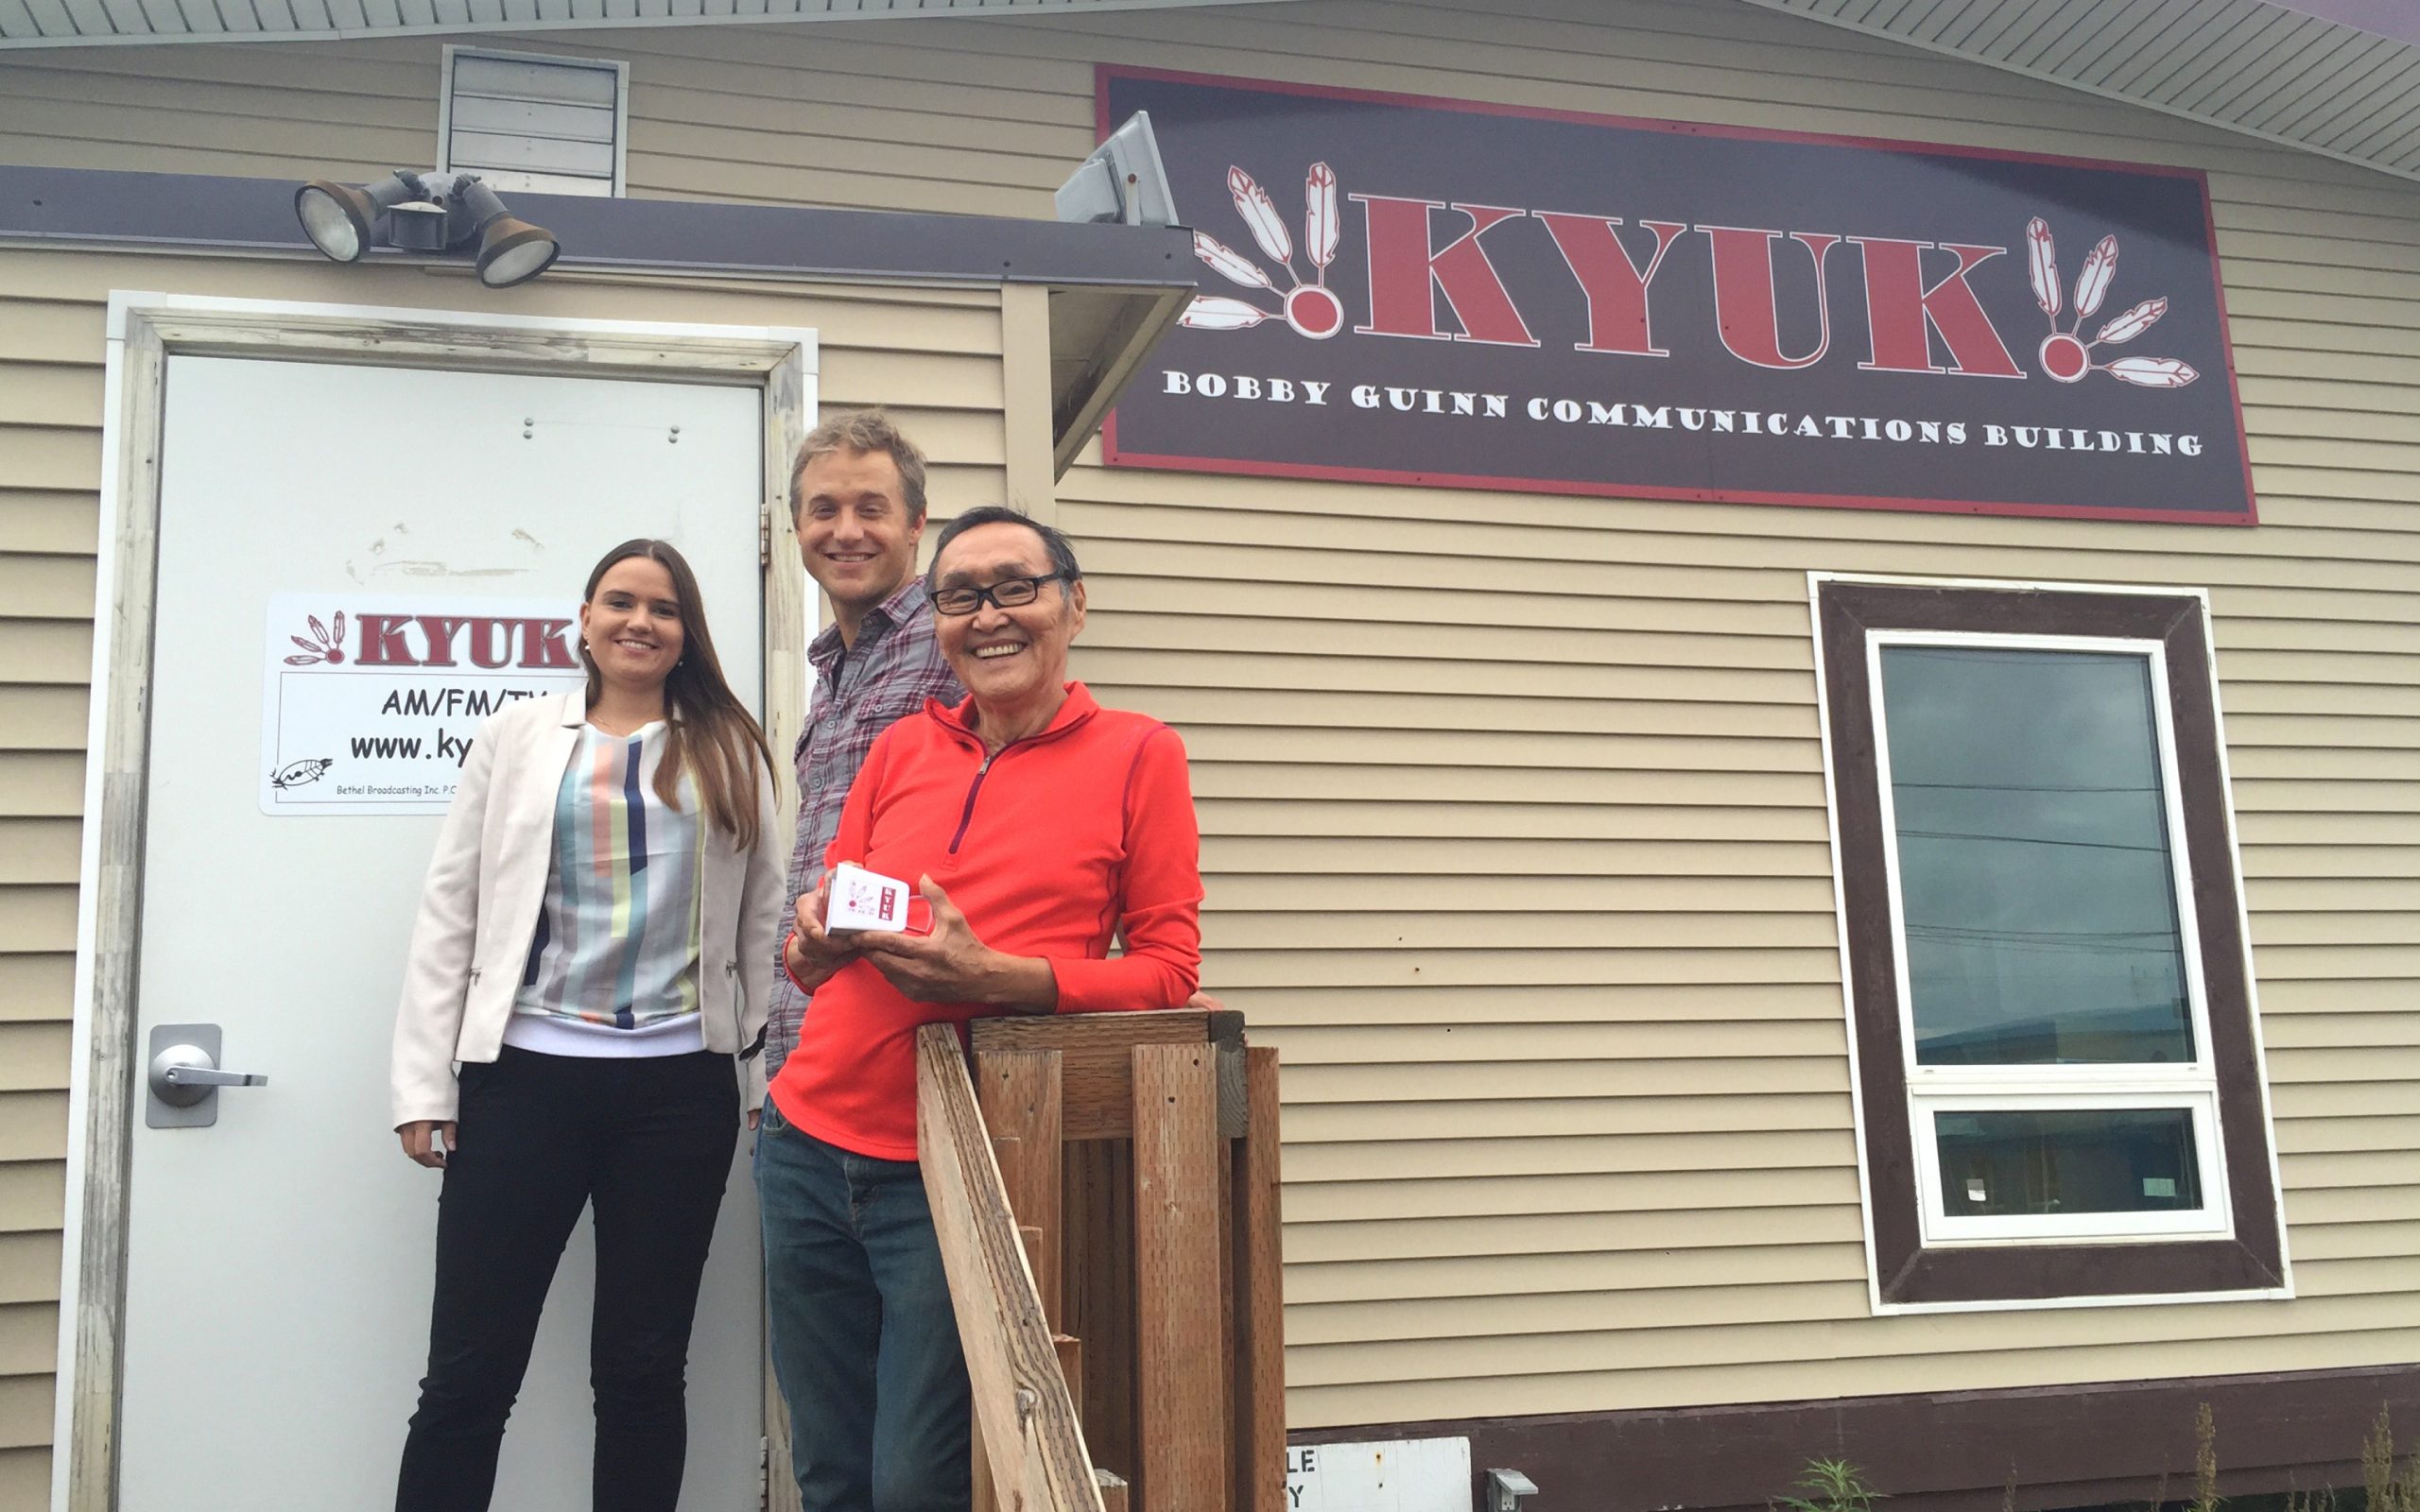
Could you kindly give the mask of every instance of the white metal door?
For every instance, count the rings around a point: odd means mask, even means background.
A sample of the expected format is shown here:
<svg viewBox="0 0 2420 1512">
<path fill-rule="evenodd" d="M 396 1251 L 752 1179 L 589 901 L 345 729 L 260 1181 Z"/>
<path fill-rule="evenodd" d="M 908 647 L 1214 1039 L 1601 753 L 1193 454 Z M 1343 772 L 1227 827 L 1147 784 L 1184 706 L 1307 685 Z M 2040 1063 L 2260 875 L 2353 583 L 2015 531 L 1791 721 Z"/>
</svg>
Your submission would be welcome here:
<svg viewBox="0 0 2420 1512">
<path fill-rule="evenodd" d="M 695 564 L 727 675 L 752 704 L 762 687 L 761 394 L 752 387 L 180 356 L 168 361 L 139 977 L 139 1059 L 157 1024 L 210 1023 L 223 1029 L 222 1068 L 268 1075 L 268 1085 L 219 1091 L 213 1127 L 146 1127 L 144 1087 L 133 1089 L 120 1503 L 126 1512 L 371 1512 L 392 1505 L 395 1465 L 425 1351 L 439 1175 L 406 1163 L 388 1125 L 387 1049 L 413 909 L 439 820 L 434 815 L 270 810 L 263 785 L 264 642 L 272 595 L 321 595 L 329 606 L 408 596 L 476 610 L 482 601 L 574 603 L 602 551 L 637 534 L 673 539 Z M 727 1192 L 692 1347 L 687 1507 L 731 1512 L 757 1504 L 762 1390 L 757 1225 L 742 1151 Z M 508 1431 L 496 1507 L 569 1512 L 588 1506 L 592 1426 L 586 1364 L 592 1247 L 584 1222 L 560 1268 L 530 1373 Z M 325 615 L 300 638 L 364 653 L 357 615 L 341 631 Z"/>
</svg>

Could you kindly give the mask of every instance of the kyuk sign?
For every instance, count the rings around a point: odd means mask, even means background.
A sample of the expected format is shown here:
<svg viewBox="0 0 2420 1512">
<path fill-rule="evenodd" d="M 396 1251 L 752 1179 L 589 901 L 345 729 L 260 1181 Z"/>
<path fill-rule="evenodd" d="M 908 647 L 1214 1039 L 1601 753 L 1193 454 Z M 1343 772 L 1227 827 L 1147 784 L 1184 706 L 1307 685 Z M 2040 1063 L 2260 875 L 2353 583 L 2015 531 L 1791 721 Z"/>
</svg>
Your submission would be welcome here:
<svg viewBox="0 0 2420 1512">
<path fill-rule="evenodd" d="M 559 601 L 453 596 L 278 593 L 268 599 L 265 645 L 260 803 L 268 815 L 438 814 L 447 809 L 475 735 L 484 719 L 512 702 L 585 686 L 585 670 L 578 656 L 577 606 Z"/>
<path fill-rule="evenodd" d="M 1600 117 L 1104 68 L 1099 80 L 1101 128 L 1148 110 L 1201 263 L 1201 291 L 1119 406 L 1105 439 L 1114 465 L 1642 497 L 2245 524 L 2255 516 L 2204 180 L 2184 170 Z"/>
</svg>

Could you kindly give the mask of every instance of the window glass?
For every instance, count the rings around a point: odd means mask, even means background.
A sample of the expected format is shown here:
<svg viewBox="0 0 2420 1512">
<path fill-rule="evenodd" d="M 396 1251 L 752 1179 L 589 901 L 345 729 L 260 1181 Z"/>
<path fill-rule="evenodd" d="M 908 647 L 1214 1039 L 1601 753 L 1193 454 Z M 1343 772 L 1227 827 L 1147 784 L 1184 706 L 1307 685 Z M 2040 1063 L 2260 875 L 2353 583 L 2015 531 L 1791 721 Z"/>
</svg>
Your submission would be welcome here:
<svg viewBox="0 0 2420 1512">
<path fill-rule="evenodd" d="M 2203 1207 L 2192 1115 L 2185 1108 L 1940 1112 L 1935 1121 L 1944 1211 L 1953 1217 L 2193 1211 Z"/>
<path fill-rule="evenodd" d="M 1970 646 L 1886 645 L 1881 652 L 1883 696 L 1917 1057 L 1919 1064 L 2191 1063 L 2195 1058 L 2147 656 Z M 1970 1211 L 1962 1193 L 1950 1211 Z"/>
</svg>

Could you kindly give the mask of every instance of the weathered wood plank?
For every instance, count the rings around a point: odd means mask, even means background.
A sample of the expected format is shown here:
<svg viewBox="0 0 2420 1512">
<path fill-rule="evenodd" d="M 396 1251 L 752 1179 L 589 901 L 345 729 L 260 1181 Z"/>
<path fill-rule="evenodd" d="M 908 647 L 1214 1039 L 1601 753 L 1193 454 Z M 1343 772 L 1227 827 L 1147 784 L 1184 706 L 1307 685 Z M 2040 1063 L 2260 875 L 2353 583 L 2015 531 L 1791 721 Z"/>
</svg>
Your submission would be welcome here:
<svg viewBox="0 0 2420 1512">
<path fill-rule="evenodd" d="M 935 1024 L 918 1031 L 918 1150 L 994 1482 L 1009 1502 L 1033 1512 L 1098 1512 L 1100 1505 L 1074 1406 L 1066 1388 L 952 1025 Z"/>
<path fill-rule="evenodd" d="M 1083 1395 L 1083 1353 L 1081 1340 L 1063 1333 L 1053 1334 L 1052 1343 L 1056 1350 L 1063 1377 L 1066 1383 L 1071 1399 L 1080 1405 Z"/>
<path fill-rule="evenodd" d="M 1236 1381 L 1238 1493 L 1236 1512 L 1288 1512 L 1285 1466 L 1286 1426 L 1280 1148 L 1279 1052 L 1273 1047 L 1253 1047 L 1244 1052 L 1247 1136 L 1236 1146 L 1234 1291 L 1243 1325 L 1237 1330 Z"/>
<path fill-rule="evenodd" d="M 1229 1400 L 1221 1362 L 1225 1256 L 1220 1252 L 1219 1183 L 1215 1047 L 1205 1042 L 1192 1045 L 1142 1045 L 1131 1050 L 1133 1105 L 1141 1448 L 1148 1505 L 1168 1512 L 1218 1512 L 1227 1506 Z"/>
<path fill-rule="evenodd" d="M 1132 1149 L 1126 1142 L 1096 1140 L 1063 1145 L 1063 1278 L 1067 1331 L 1083 1339 L 1087 1357 L 1081 1424 L 1096 1467 L 1114 1473 L 1139 1497 L 1142 1493 L 1136 1430 L 1135 1299 Z"/>
<path fill-rule="evenodd" d="M 1054 1050 L 985 1050 L 976 1053 L 975 1085 L 984 1123 L 995 1142 L 1010 1206 L 1019 1226 L 1039 1231 L 1032 1252 L 1033 1269 L 1046 1321 L 1055 1329 L 1063 1328 L 1066 1316 L 1063 1280 L 1062 1054 Z"/>
<path fill-rule="evenodd" d="M 1012 1050 L 1058 1050 L 1062 1056 L 1062 1138 L 1071 1141 L 1132 1138 L 1131 1048 L 1140 1044 L 1199 1044 L 1209 1040 L 1209 1015 L 1193 1009 L 1141 1013 L 1113 1013 L 976 1020 L 970 1027 L 975 1053 Z"/>
</svg>

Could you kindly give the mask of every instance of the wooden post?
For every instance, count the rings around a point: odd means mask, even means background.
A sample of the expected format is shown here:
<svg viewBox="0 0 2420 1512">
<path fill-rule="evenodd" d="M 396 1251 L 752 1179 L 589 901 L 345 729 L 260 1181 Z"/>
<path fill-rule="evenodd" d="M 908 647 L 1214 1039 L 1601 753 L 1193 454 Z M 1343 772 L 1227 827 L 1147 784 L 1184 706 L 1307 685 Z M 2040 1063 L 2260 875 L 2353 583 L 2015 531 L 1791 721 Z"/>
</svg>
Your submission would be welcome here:
<svg viewBox="0 0 2420 1512">
<path fill-rule="evenodd" d="M 1138 1379 L 1136 1374 L 1132 1149 L 1125 1141 L 1068 1142 L 1063 1151 L 1065 1329 L 1084 1341 L 1086 1380 L 1080 1407 L 1084 1435 L 1096 1467 L 1117 1473 L 1138 1500 L 1149 1494 L 1142 1483 L 1135 1418 Z"/>
<path fill-rule="evenodd" d="M 1209 1039 L 1212 1016 L 1200 1011 L 1179 1010 L 1144 1013 L 1112 1013 L 978 1019 L 970 1027 L 976 1055 L 1004 1050 L 1056 1048 L 1063 1056 L 1062 1137 L 1068 1141 L 1132 1139 L 1132 1048 L 1144 1044 L 1201 1045 Z"/>
<path fill-rule="evenodd" d="M 1065 1319 L 1063 1284 L 1062 1055 L 1057 1050 L 986 1050 L 976 1053 L 975 1085 L 984 1123 L 1001 1153 L 1001 1172 L 1015 1222 L 1022 1228 L 1039 1230 L 1032 1259 L 1036 1283 L 1047 1323 L 1058 1329 Z M 1014 1150 L 1002 1149 L 1001 1140 L 1014 1140 Z"/>
<path fill-rule="evenodd" d="M 1242 1324 L 1236 1331 L 1236 1404 L 1237 1477 L 1236 1512 L 1289 1512 L 1285 1471 L 1286 1424 L 1281 1210 L 1279 1070 L 1278 1051 L 1263 1047 L 1245 1050 L 1246 1136 L 1236 1144 L 1234 1295 Z"/>
<path fill-rule="evenodd" d="M 1083 1394 L 1083 1355 L 1080 1339 L 1063 1334 L 1055 1334 L 1053 1340 L 1063 1376 L 1067 1383 L 1070 1397 L 1079 1404 L 1080 1414 Z"/>
<path fill-rule="evenodd" d="M 954 1025 L 926 1024 L 917 1034 L 919 1156 L 994 1484 L 1000 1500 L 1026 1512 L 1099 1512 L 1100 1503 L 1084 1443 L 960 1053 Z"/>
<path fill-rule="evenodd" d="M 1219 1248 L 1218 1105 L 1215 1051 L 1206 1041 L 1186 1045 L 1142 1045 L 1131 1051 L 1134 1147 L 1141 1452 L 1145 1487 L 1151 1512 L 1222 1512 L 1227 1505 L 1229 1388 L 1220 1369 L 1225 1258 Z"/>
<path fill-rule="evenodd" d="M 1096 1469 L 1095 1475 L 1104 1512 L 1130 1512 L 1129 1486 L 1126 1482 L 1106 1469 Z"/>
</svg>

